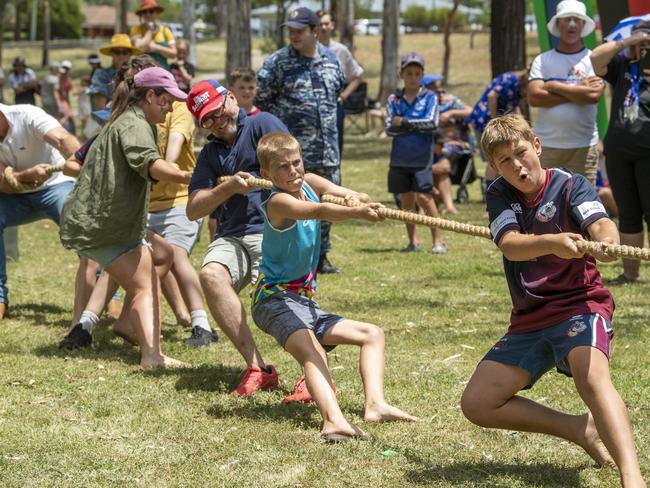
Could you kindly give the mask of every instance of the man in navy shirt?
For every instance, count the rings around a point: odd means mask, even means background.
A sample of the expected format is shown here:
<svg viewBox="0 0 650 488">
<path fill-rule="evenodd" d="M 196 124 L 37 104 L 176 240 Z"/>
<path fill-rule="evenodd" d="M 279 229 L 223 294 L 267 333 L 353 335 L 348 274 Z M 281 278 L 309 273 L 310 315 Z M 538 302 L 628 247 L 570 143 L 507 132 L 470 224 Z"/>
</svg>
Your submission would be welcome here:
<svg viewBox="0 0 650 488">
<path fill-rule="evenodd" d="M 611 381 L 609 363 L 614 304 L 610 292 L 603 286 L 595 261 L 611 261 L 617 259 L 607 253 L 607 244 L 619 244 L 619 235 L 615 225 L 609 218 L 593 187 L 585 177 L 558 169 L 542 169 L 540 161 L 541 143 L 525 120 L 520 115 L 507 115 L 490 120 L 483 133 L 481 143 L 491 165 L 500 176 L 487 190 L 486 198 L 493 240 L 503 253 L 504 266 L 513 305 L 508 332 L 495 344 L 478 365 L 463 394 L 460 405 L 466 417 L 475 424 L 486 427 L 550 434 L 573 442 L 581 447 L 600 465 L 619 468 L 622 486 L 645 486 L 640 472 L 626 406 Z M 530 388 L 544 373 L 555 367 L 559 372 L 573 377 L 576 389 L 589 411 L 581 415 L 570 415 L 517 395 L 520 390 Z M 594 254 L 584 254 L 576 244 L 587 236 L 605 244 Z"/>
<path fill-rule="evenodd" d="M 192 87 L 187 100 L 188 107 L 201 127 L 211 132 L 208 143 L 199 154 L 196 167 L 189 186 L 188 217 L 194 220 L 208 215 L 216 210 L 218 230 L 206 253 L 200 273 L 200 280 L 214 319 L 231 340 L 248 365 L 247 371 L 233 394 L 240 396 L 249 396 L 261 389 L 270 389 L 278 386 L 278 375 L 274 367 L 265 364 L 247 325 L 245 310 L 237 294 L 249 283 L 256 281 L 261 253 L 263 217 L 259 208 L 266 192 L 248 187 L 245 180 L 251 176 L 259 177 L 260 171 L 256 153 L 257 143 L 262 136 L 271 132 L 287 132 L 286 126 L 270 113 L 262 113 L 250 118 L 239 107 L 234 95 L 214 80 L 198 82 Z M 217 184 L 220 176 L 235 176 L 226 183 Z"/>
</svg>

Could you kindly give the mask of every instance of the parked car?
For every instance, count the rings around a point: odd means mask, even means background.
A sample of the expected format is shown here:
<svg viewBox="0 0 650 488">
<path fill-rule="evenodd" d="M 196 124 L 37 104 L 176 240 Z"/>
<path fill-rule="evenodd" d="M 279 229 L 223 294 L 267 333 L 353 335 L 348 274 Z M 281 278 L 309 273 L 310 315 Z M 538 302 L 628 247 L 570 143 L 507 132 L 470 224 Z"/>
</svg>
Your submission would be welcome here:
<svg viewBox="0 0 650 488">
<path fill-rule="evenodd" d="M 383 19 L 356 19 L 354 26 L 354 31 L 356 35 L 382 35 L 383 25 Z M 405 34 L 407 31 L 406 27 L 400 23 L 399 30 L 399 34 Z"/>
</svg>

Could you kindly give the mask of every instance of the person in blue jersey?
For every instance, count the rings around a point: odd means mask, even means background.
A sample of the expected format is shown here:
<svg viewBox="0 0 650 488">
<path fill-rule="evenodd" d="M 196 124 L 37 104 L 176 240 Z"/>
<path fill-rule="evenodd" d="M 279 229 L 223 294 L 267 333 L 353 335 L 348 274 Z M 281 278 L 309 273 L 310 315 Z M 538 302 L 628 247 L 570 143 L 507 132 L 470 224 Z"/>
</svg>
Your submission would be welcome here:
<svg viewBox="0 0 650 488">
<path fill-rule="evenodd" d="M 333 382 L 328 369 L 326 351 L 339 344 L 352 344 L 360 347 L 360 369 L 365 391 L 364 421 L 373 422 L 400 420 L 413 421 L 418 419 L 385 402 L 383 388 L 384 362 L 384 335 L 382 329 L 374 325 L 351 320 L 322 311 L 313 299 L 316 286 L 316 274 L 320 253 L 320 220 L 336 221 L 358 219 L 375 222 L 381 219 L 377 211 L 382 205 L 370 202 L 367 195 L 353 192 L 312 173 L 305 173 L 300 145 L 294 137 L 284 131 L 264 135 L 258 143 L 257 152 L 262 176 L 271 180 L 274 187 L 269 198 L 263 202 L 264 228 L 260 273 L 253 291 L 253 319 L 258 327 L 275 338 L 300 364 L 304 371 L 307 387 L 319 409 L 323 419 L 321 436 L 327 442 L 344 442 L 354 438 L 364 438 L 366 433 L 345 419 L 337 403 Z M 320 202 L 320 198 L 325 194 L 365 203 L 351 207 Z"/>
<path fill-rule="evenodd" d="M 404 88 L 390 95 L 387 101 L 386 133 L 393 137 L 388 178 L 388 191 L 398 195 L 403 210 L 413 211 L 416 205 L 429 216 L 438 217 L 438 211 L 432 193 L 434 184 L 432 170 L 433 156 L 432 152 L 433 142 L 433 134 L 438 122 L 438 99 L 435 93 L 421 86 L 424 73 L 424 60 L 419 54 L 412 52 L 402 56 L 400 76 L 404 84 Z M 431 228 L 433 245 L 432 254 L 446 254 L 447 247 L 438 228 Z M 409 252 L 421 250 L 413 224 L 406 224 L 409 243 L 402 251 Z"/>
<path fill-rule="evenodd" d="M 485 128 L 481 143 L 490 163 L 500 176 L 489 188 L 486 195 L 492 238 L 502 252 L 506 277 L 513 305 L 508 332 L 491 349 L 479 364 L 464 391 L 461 401 L 462 411 L 470 421 L 480 426 L 554 435 L 578 444 L 601 466 L 618 467 L 623 486 L 645 486 L 639 469 L 627 408 L 611 381 L 609 364 L 614 304 L 611 293 L 604 287 L 595 260 L 606 262 L 617 259 L 607 254 L 606 246 L 590 255 L 578 250 L 576 243 L 587 238 L 607 244 L 619 244 L 619 236 L 615 224 L 610 220 L 591 183 L 581 175 L 554 168 L 542 169 L 540 161 L 541 142 L 522 116 L 512 114 L 490 120 Z M 589 410 L 581 415 L 572 415 L 555 410 L 518 395 L 519 390 L 530 388 L 545 373 L 553 368 L 573 379 L 579 395 Z"/>
</svg>

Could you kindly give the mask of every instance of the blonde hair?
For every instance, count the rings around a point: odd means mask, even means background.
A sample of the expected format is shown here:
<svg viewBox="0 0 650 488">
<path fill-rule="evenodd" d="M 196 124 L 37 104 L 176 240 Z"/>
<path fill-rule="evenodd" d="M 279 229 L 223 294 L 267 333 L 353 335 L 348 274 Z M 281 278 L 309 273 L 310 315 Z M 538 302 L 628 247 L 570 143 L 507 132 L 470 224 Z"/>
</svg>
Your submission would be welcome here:
<svg viewBox="0 0 650 488">
<path fill-rule="evenodd" d="M 521 140 L 525 140 L 533 144 L 536 136 L 529 124 L 521 115 L 515 114 L 508 114 L 503 116 L 494 118 L 488 122 L 483 131 L 480 143 L 489 161 L 492 161 L 495 150 L 502 145 L 509 145 L 517 142 Z"/>
<path fill-rule="evenodd" d="M 261 169 L 269 170 L 272 162 L 278 159 L 289 152 L 297 152 L 301 154 L 300 144 L 292 135 L 287 132 L 272 132 L 266 134 L 259 140 L 256 153 Z"/>
</svg>

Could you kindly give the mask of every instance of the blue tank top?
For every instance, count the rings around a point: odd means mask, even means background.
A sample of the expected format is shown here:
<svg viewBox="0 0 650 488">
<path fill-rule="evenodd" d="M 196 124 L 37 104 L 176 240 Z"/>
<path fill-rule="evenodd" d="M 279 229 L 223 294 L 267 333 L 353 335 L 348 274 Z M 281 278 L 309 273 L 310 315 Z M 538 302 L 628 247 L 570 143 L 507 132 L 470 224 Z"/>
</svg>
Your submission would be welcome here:
<svg viewBox="0 0 650 488">
<path fill-rule="evenodd" d="M 276 229 L 270 224 L 267 213 L 268 202 L 281 190 L 274 188 L 269 198 L 261 204 L 261 208 L 264 218 L 264 230 L 262 246 L 262 261 L 260 265 L 260 274 L 252 292 L 253 304 L 265 299 L 278 292 L 286 290 L 308 297 L 313 296 L 316 288 L 316 271 L 320 254 L 320 220 L 297 220 L 290 227 L 283 229 Z M 302 186 L 302 191 L 308 200 L 319 203 L 319 198 L 305 181 Z"/>
</svg>

